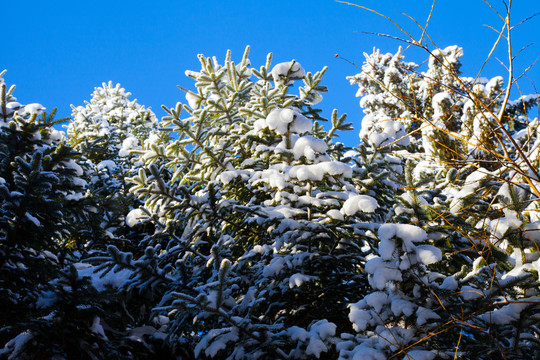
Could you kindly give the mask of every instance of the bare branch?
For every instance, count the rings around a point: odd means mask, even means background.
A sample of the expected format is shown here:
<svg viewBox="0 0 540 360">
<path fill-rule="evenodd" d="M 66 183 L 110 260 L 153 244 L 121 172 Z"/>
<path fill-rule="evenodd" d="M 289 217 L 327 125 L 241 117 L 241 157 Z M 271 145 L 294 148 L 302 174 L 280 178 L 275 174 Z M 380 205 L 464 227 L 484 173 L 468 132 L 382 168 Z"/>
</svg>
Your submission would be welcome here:
<svg viewBox="0 0 540 360">
<path fill-rule="evenodd" d="M 522 24 L 526 22 L 539 15 L 540 15 L 540 11 L 539 13 L 536 13 L 529 17 L 523 20 L 517 24 L 513 26 L 512 26 L 511 30 L 512 30 Z"/>
</svg>

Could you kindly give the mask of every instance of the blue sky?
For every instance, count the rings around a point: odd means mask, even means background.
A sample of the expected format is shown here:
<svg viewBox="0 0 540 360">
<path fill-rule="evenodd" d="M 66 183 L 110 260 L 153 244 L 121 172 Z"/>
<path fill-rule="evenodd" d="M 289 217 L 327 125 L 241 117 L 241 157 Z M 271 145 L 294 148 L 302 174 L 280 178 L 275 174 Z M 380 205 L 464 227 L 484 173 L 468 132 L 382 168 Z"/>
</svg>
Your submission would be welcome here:
<svg viewBox="0 0 540 360">
<path fill-rule="evenodd" d="M 320 105 L 328 117 L 334 107 L 348 115 L 356 130 L 342 139 L 347 145 L 356 145 L 362 112 L 355 97 L 356 90 L 344 77 L 359 72 L 354 66 L 333 56 L 337 54 L 361 66 L 364 52 L 370 53 L 375 46 L 386 52 L 396 52 L 399 42 L 359 32 L 377 32 L 400 35 L 398 30 L 385 20 L 365 10 L 330 0 L 268 1 L 185 1 L 181 0 L 133 1 L 96 0 L 92 1 L 19 1 L 2 3 L 4 37 L 0 53 L 0 69 L 7 69 L 6 83 L 18 85 L 15 94 L 22 103 L 40 102 L 49 109 L 58 108 L 58 117 L 65 117 L 71 114 L 70 104 L 79 105 L 89 99 L 94 87 L 109 80 L 120 83 L 142 104 L 151 107 L 159 117 L 164 115 L 160 105 L 173 106 L 178 101 L 185 102 L 184 94 L 175 85 L 193 89 L 193 82 L 183 74 L 185 70 L 199 70 L 197 53 L 223 58 L 227 49 L 232 49 L 234 59 L 240 58 L 246 45 L 251 45 L 251 61 L 254 68 L 262 65 L 268 52 L 274 52 L 274 63 L 296 59 L 308 71 L 315 72 L 325 66 L 330 67 L 323 83 L 330 88 Z M 499 28 L 502 24 L 495 13 L 481 0 L 438 0 L 428 30 L 439 47 L 457 44 L 464 48 L 463 75 L 475 75 L 497 36 L 486 24 Z M 404 1 L 394 0 L 357 0 L 357 4 L 372 8 L 392 17 L 415 35 L 420 31 L 401 11 L 424 23 L 431 7 L 431 0 Z M 512 38 L 516 50 L 540 39 L 540 16 L 516 28 Z M 540 11 L 540 0 L 514 0 L 512 18 L 515 23 Z M 540 53 L 540 43 L 525 49 L 516 60 L 517 74 L 529 66 Z M 484 70 L 483 76 L 490 77 L 504 74 L 504 69 L 494 58 Z M 405 53 L 407 60 L 420 63 L 427 57 L 422 51 L 411 49 Z M 540 88 L 540 61 L 527 75 Z M 526 78 L 521 83 L 524 92 L 535 92 Z M 493 0 L 493 5 L 500 11 L 505 11 L 502 0 Z M 505 61 L 507 54 L 502 49 L 495 54 Z"/>
</svg>

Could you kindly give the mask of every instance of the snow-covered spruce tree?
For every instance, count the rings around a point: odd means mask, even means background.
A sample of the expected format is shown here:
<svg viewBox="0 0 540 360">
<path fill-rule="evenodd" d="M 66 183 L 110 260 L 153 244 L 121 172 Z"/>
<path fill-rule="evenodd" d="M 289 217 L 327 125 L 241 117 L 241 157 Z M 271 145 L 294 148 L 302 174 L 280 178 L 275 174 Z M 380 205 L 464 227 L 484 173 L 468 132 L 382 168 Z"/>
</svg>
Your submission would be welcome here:
<svg viewBox="0 0 540 360">
<path fill-rule="evenodd" d="M 417 225 L 422 228 L 402 228 L 406 225 L 387 224 L 380 227 L 375 242 L 379 244 L 378 256 L 368 261 L 365 269 L 370 275 L 370 284 L 377 292 L 352 305 L 350 318 L 359 334 L 349 344 L 340 346 L 344 358 L 359 356 L 381 358 L 402 353 L 407 358 L 431 358 L 459 355 L 464 357 L 495 358 L 524 358 L 538 350 L 539 344 L 536 312 L 539 306 L 538 291 L 537 188 L 536 152 L 537 122 L 527 118 L 527 112 L 538 100 L 538 96 L 523 96 L 515 101 L 508 101 L 508 89 L 500 76 L 490 79 L 462 77 L 459 72 L 462 49 L 452 46 L 431 52 L 427 71 L 419 73 L 416 65 L 402 62 L 402 53 L 382 55 L 377 51 L 367 56 L 362 73 L 350 78 L 352 83 L 358 83 L 366 114 L 360 134 L 367 146 L 379 152 L 402 148 L 397 154 L 408 159 L 394 211 L 394 222 Z M 423 240 L 429 243 L 418 246 L 414 242 Z"/>
<path fill-rule="evenodd" d="M 85 175 L 89 185 L 88 189 L 96 211 L 84 225 L 80 236 L 88 240 L 84 249 L 103 249 L 106 244 L 114 239 L 117 246 L 129 246 L 129 242 L 137 241 L 137 233 L 129 231 L 125 224 L 125 215 L 140 204 L 129 191 L 131 185 L 126 179 L 133 175 L 141 164 L 138 160 L 137 150 L 141 150 L 145 142 L 158 142 L 157 120 L 152 111 L 128 98 L 132 95 L 118 84 L 114 86 L 110 83 L 103 83 L 102 87 L 96 87 L 91 99 L 85 106 L 72 106 L 73 112 L 71 121 L 67 128 L 67 136 L 74 149 L 81 153 L 86 162 Z"/>
<path fill-rule="evenodd" d="M 14 85 L 8 89 L 2 77 L 4 72 L 0 76 L 1 97 L 0 102 L 0 272 L 0 302 L 2 309 L 0 320 L 0 358 L 27 359 L 65 357 L 92 358 L 89 354 L 83 355 L 85 342 L 95 355 L 104 344 L 100 339 L 92 339 L 92 318 L 83 319 L 70 312 L 66 303 L 58 300 L 59 290 L 74 301 L 79 295 L 76 290 L 59 281 L 64 267 L 72 261 L 69 249 L 72 231 L 85 215 L 81 202 L 84 197 L 85 181 L 81 178 L 83 171 L 77 163 L 78 155 L 66 142 L 62 133 L 54 129 L 53 111 L 49 116 L 44 112 L 45 108 L 39 104 L 21 105 L 12 95 Z M 89 315 L 97 311 L 92 308 L 86 308 Z"/>
<path fill-rule="evenodd" d="M 319 110 L 312 106 L 320 100 L 325 89 L 320 84 L 324 71 L 306 74 L 298 62 L 279 63 L 271 69 L 271 55 L 260 69 L 250 69 L 247 50 L 239 64 L 232 62 L 228 53 L 223 66 L 214 59 L 200 56 L 201 72 L 187 72 L 196 82 L 196 91 L 187 91 L 189 106 L 179 104 L 163 119 L 179 137 L 167 146 L 155 146 L 142 156 L 149 166 L 131 180 L 136 184 L 131 190 L 146 200 L 144 209 L 132 211 L 128 218 L 135 223 L 137 218 L 155 222 L 158 232 L 145 240 L 145 255 L 138 259 L 111 246 L 109 259 L 101 259 L 103 268 L 129 268 L 134 277 L 124 286 L 163 295 L 154 313 L 169 320 L 167 334 L 170 344 L 189 350 L 195 357 L 246 358 L 290 358 L 337 357 L 335 343 L 340 341 L 338 334 L 352 331 L 347 310 L 348 303 L 359 300 L 369 288 L 362 264 L 372 250 L 368 233 L 374 230 L 374 224 L 386 221 L 386 203 L 393 193 L 389 184 L 371 178 L 362 166 L 345 163 L 344 146 L 332 141 L 337 131 L 350 129 L 344 117 L 333 113 L 329 132 L 320 126 Z M 369 183 L 380 182 L 379 194 L 370 190 Z M 297 96 L 292 92 L 299 79 L 303 81 Z M 379 204 L 375 196 L 385 200 Z"/>
<path fill-rule="evenodd" d="M 414 100 L 414 88 L 410 85 L 418 81 L 414 73 L 419 65 L 403 62 L 402 48 L 395 54 L 382 54 L 376 48 L 371 55 L 365 54 L 366 60 L 362 68 L 362 72 L 349 78 L 351 84 L 358 84 L 359 88 L 356 95 L 361 98 L 360 105 L 366 114 L 362 120 L 362 126 L 360 134 L 360 138 L 377 149 L 385 146 L 399 145 L 408 146 L 411 140 L 408 133 L 419 128 L 420 124 L 418 114 L 422 110 Z"/>
<path fill-rule="evenodd" d="M 155 132 L 157 121 L 152 111 L 137 103 L 137 100 L 129 100 L 131 93 L 127 92 L 117 83 L 115 87 L 111 82 L 103 83 L 101 87 L 96 87 L 89 102 L 84 106 L 73 107 L 72 120 L 66 129 L 70 142 L 74 144 L 74 148 L 83 153 L 96 164 L 102 161 L 117 157 L 130 155 L 130 150 L 138 148 L 151 134 Z"/>
<path fill-rule="evenodd" d="M 0 300 L 4 310 L 0 319 L 0 359 L 47 359 L 66 358 L 89 359 L 128 359 L 160 356 L 166 359 L 167 354 L 161 354 L 159 347 L 149 348 L 139 338 L 145 330 L 137 327 L 139 319 L 134 308 L 144 307 L 144 300 L 133 296 L 117 297 L 115 291 L 122 281 L 122 272 L 111 277 L 95 275 L 91 266 L 79 263 L 78 242 L 87 243 L 95 238 L 81 232 L 81 223 L 87 223 L 92 214 L 93 199 L 88 197 L 84 163 L 80 158 L 80 154 L 70 147 L 64 135 L 53 127 L 52 114 L 47 117 L 41 104 L 20 105 L 12 95 L 14 87 L 7 88 L 1 76 L 2 100 L 0 107 L 0 268 L 3 274 L 0 283 Z"/>
</svg>

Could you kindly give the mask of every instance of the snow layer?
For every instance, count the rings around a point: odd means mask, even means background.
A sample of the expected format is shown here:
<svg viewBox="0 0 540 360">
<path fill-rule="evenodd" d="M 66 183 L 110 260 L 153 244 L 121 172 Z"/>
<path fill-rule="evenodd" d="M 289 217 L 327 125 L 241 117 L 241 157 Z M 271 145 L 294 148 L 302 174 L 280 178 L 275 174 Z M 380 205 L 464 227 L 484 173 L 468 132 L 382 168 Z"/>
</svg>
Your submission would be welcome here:
<svg viewBox="0 0 540 360">
<path fill-rule="evenodd" d="M 325 319 L 318 321 L 312 325 L 309 331 L 309 337 L 310 339 L 307 347 L 306 348 L 306 355 L 313 355 L 317 358 L 320 358 L 322 352 L 328 352 L 328 347 L 323 341 L 335 335 L 337 326 L 334 324 L 329 322 Z"/>
<path fill-rule="evenodd" d="M 362 129 L 360 133 L 360 138 L 368 139 L 371 144 L 376 148 L 394 143 L 402 146 L 406 146 L 410 143 L 410 139 L 402 123 L 398 121 L 387 119 L 379 120 L 372 114 L 367 114 L 362 121 Z M 361 106 L 366 107 L 367 103 L 375 99 L 373 99 L 369 94 L 361 99 Z"/>
<path fill-rule="evenodd" d="M 29 330 L 21 333 L 11 340 L 7 342 L 2 350 L 0 350 L 0 355 L 9 354 L 7 358 L 9 360 L 15 360 L 19 359 L 20 354 L 25 348 L 25 344 L 30 341 L 33 337 Z"/>
<path fill-rule="evenodd" d="M 450 205 L 450 211 L 452 214 L 456 214 L 462 210 L 465 205 L 464 202 L 465 199 L 471 197 L 480 187 L 485 181 L 490 173 L 489 171 L 483 168 L 479 168 L 479 169 L 470 174 L 466 179 L 464 185 L 460 191 L 456 195 L 452 201 Z"/>
<path fill-rule="evenodd" d="M 149 218 L 147 214 L 141 209 L 134 209 L 129 212 L 126 217 L 126 223 L 129 227 L 133 227 L 137 225 L 138 224 L 143 222 Z"/>
<path fill-rule="evenodd" d="M 342 207 L 341 211 L 344 215 L 351 216 L 355 215 L 359 212 L 369 213 L 373 213 L 379 207 L 378 203 L 376 199 L 370 196 L 366 195 L 355 195 L 346 200 Z"/>
<path fill-rule="evenodd" d="M 419 262 L 423 263 L 424 265 L 428 265 L 436 263 L 442 260 L 442 253 L 440 249 L 434 246 L 430 245 L 416 245 L 416 251 L 417 257 Z"/>
<path fill-rule="evenodd" d="M 300 134 L 311 130 L 312 124 L 310 120 L 303 115 L 296 109 L 282 108 L 278 109 L 275 109 L 267 116 L 265 125 L 271 130 L 273 130 L 280 135 L 284 135 L 288 132 Z"/>
<path fill-rule="evenodd" d="M 295 178 L 301 181 L 320 181 L 328 175 L 338 177 L 343 177 L 348 178 L 352 177 L 352 168 L 347 164 L 336 161 L 326 161 L 311 165 L 298 165 L 290 168 L 288 174 L 290 178 Z"/>
<path fill-rule="evenodd" d="M 427 233 L 422 229 L 416 226 L 408 224 L 383 224 L 378 231 L 378 235 L 380 239 L 390 239 L 395 236 L 399 238 L 408 243 L 419 242 L 425 241 L 427 238 Z"/>
<path fill-rule="evenodd" d="M 441 317 L 440 316 L 431 310 L 421 306 L 417 309 L 416 313 L 417 319 L 417 323 L 420 327 L 421 326 L 427 323 L 428 320 L 434 319 L 438 319 Z"/>
<path fill-rule="evenodd" d="M 402 274 L 399 268 L 394 265 L 384 262 L 382 258 L 376 257 L 369 260 L 365 265 L 365 269 L 367 273 L 371 275 L 369 278 L 369 282 L 371 286 L 375 289 L 384 290 L 386 286 L 389 281 L 402 281 Z"/>
<path fill-rule="evenodd" d="M 328 146 L 324 140 L 315 138 L 311 136 L 306 135 L 299 138 L 295 143 L 293 149 L 293 153 L 296 160 L 304 157 L 309 160 L 313 161 L 318 154 L 323 154 L 327 152 Z"/>
<path fill-rule="evenodd" d="M 224 349 L 227 347 L 227 343 L 237 341 L 239 338 L 238 330 L 236 327 L 217 329 L 210 330 L 197 345 L 194 350 L 195 356 L 198 357 L 202 350 L 206 356 L 213 357 L 217 355 L 219 351 Z"/>
<path fill-rule="evenodd" d="M 292 84 L 293 80 L 302 79 L 305 75 L 305 71 L 299 63 L 294 60 L 293 61 L 280 63 L 275 65 L 271 72 L 273 79 L 276 84 L 281 84 L 287 86 Z"/>
<path fill-rule="evenodd" d="M 409 350 L 411 351 L 407 351 L 407 353 L 403 358 L 403 360 L 430 360 L 434 359 L 436 355 L 434 352 L 425 350 Z"/>
<path fill-rule="evenodd" d="M 112 288 L 116 289 L 123 285 L 129 278 L 132 274 L 131 270 L 125 269 L 118 271 L 110 271 L 104 274 L 103 272 L 95 272 L 96 267 L 89 264 L 83 263 L 75 263 L 74 265 L 78 272 L 80 278 L 89 277 L 93 286 L 99 291 L 103 291 Z"/>
<path fill-rule="evenodd" d="M 90 329 L 90 330 L 96 334 L 100 335 L 102 337 L 106 340 L 108 340 L 108 339 L 105 333 L 103 326 L 102 326 L 100 317 L 96 316 L 93 321 L 93 323 Z"/>
<path fill-rule="evenodd" d="M 303 283 L 316 280 L 317 278 L 318 277 L 310 276 L 300 273 L 296 273 L 289 278 L 289 286 L 291 289 L 295 287 L 299 287 L 303 285 Z"/>
<path fill-rule="evenodd" d="M 140 148 L 138 139 L 132 136 L 129 136 L 131 137 L 127 137 L 122 143 L 122 146 L 118 153 L 119 157 L 125 157 L 130 155 L 132 150 L 138 149 Z"/>
<path fill-rule="evenodd" d="M 388 296 L 387 294 L 383 292 L 378 291 L 372 293 L 368 295 L 364 298 L 365 301 L 369 306 L 373 307 L 376 312 L 380 313 L 382 309 L 382 307 L 388 303 Z"/>
<path fill-rule="evenodd" d="M 530 297 L 528 298 L 523 298 L 518 301 L 512 302 L 503 306 L 502 307 L 491 312 L 488 312 L 480 316 L 485 322 L 490 323 L 494 323 L 500 325 L 504 325 L 508 324 L 519 319 L 522 311 L 527 308 L 540 301 L 540 298 L 536 297 Z"/>
</svg>

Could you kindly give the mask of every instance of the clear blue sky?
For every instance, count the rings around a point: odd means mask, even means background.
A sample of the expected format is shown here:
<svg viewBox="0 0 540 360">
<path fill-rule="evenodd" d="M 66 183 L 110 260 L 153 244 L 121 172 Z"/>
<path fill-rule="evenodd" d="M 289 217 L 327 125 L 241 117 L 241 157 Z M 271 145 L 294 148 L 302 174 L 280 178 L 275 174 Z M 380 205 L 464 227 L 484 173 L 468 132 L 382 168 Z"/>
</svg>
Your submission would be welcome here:
<svg viewBox="0 0 540 360">
<path fill-rule="evenodd" d="M 344 77 L 359 72 L 353 66 L 333 56 L 337 53 L 361 66 L 364 54 L 379 46 L 384 52 L 394 52 L 400 44 L 396 41 L 358 32 L 381 32 L 399 36 L 399 31 L 383 19 L 367 11 L 330 0 L 272 1 L 177 0 L 133 1 L 96 0 L 92 1 L 31 1 L 5 1 L 2 5 L 3 40 L 0 49 L 0 69 L 7 69 L 6 83 L 18 85 L 15 94 L 22 103 L 40 102 L 49 109 L 58 108 L 58 117 L 70 116 L 70 104 L 79 105 L 89 99 L 94 87 L 110 80 L 121 83 L 142 104 L 151 107 L 159 117 L 164 115 L 160 105 L 173 106 L 178 101 L 185 102 L 184 94 L 175 85 L 193 88 L 193 82 L 183 74 L 186 69 L 199 70 L 197 53 L 223 58 L 227 49 L 232 49 L 235 60 L 240 58 L 246 45 L 251 45 L 251 62 L 256 68 L 262 65 L 268 52 L 274 52 L 274 63 L 297 59 L 307 71 L 315 72 L 327 64 L 329 68 L 324 83 L 330 88 L 321 104 L 327 117 L 333 108 L 348 114 L 355 127 L 355 131 L 342 139 L 349 145 L 356 145 L 362 112 L 355 97 L 356 90 Z M 438 0 L 429 27 L 430 34 L 440 47 L 457 44 L 464 48 L 463 75 L 475 75 L 497 35 L 483 24 L 500 28 L 501 21 L 482 0 Z M 419 30 L 401 11 L 424 23 L 431 7 L 431 0 L 404 1 L 394 0 L 357 0 L 358 4 L 372 8 L 396 19 L 418 36 Z M 513 41 L 516 49 L 540 40 L 540 16 L 515 29 Z M 512 6 L 514 23 L 540 11 L 540 0 L 515 0 Z M 517 72 L 522 71 L 540 55 L 540 42 L 522 52 L 516 61 Z M 482 74 L 487 77 L 503 74 L 504 68 L 494 59 Z M 417 49 L 406 52 L 407 61 L 423 62 L 426 55 Z M 540 62 L 527 74 L 540 88 Z M 534 92 L 532 87 L 525 78 L 522 82 L 524 92 Z M 505 11 L 502 0 L 492 0 L 499 11 Z M 506 61 L 504 50 L 496 54 Z"/>
</svg>

